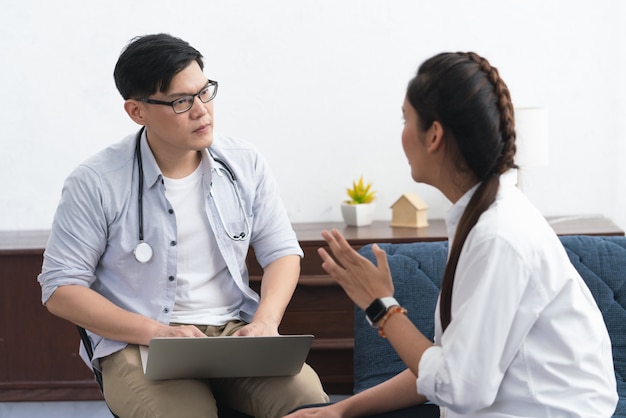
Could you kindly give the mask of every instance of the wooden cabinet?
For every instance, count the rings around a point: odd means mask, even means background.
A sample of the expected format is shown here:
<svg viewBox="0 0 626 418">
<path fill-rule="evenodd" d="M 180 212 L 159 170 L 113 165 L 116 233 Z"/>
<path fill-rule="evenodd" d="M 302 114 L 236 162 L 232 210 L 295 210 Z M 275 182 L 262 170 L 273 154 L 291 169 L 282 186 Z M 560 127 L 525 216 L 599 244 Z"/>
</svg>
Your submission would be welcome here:
<svg viewBox="0 0 626 418">
<path fill-rule="evenodd" d="M 30 232 L 0 232 L 0 401 L 71 400 L 101 399 L 101 394 L 94 381 L 93 375 L 78 356 L 79 337 L 76 328 L 68 322 L 50 314 L 41 303 L 41 289 L 36 279 L 41 270 L 43 250 L 48 235 L 47 231 L 34 231 Z"/>
<path fill-rule="evenodd" d="M 79 336 L 73 325 L 50 314 L 41 304 L 41 293 L 36 278 L 41 268 L 43 251 L 49 231 L 0 231 L 0 401 L 73 400 L 102 399 L 90 371 L 78 356 Z M 307 361 L 319 373 L 327 393 L 348 394 L 352 392 L 353 304 L 322 268 L 317 249 L 325 245 L 321 237 L 321 230 L 335 228 L 341 231 L 355 249 L 372 242 L 406 242 L 446 240 L 445 227 L 442 220 L 431 220 L 428 228 L 391 228 L 388 222 L 377 222 L 367 227 L 347 227 L 342 223 L 320 223 L 294 224 L 294 228 L 305 254 L 299 284 L 285 314 L 280 330 L 283 334 L 311 333 L 316 337 Z M 596 235 L 625 235 L 623 231 L 605 217 L 551 219 L 554 229 L 561 235 L 583 234 Z M 252 286 L 258 289 L 262 272 L 251 253 L 248 258 Z"/>
</svg>

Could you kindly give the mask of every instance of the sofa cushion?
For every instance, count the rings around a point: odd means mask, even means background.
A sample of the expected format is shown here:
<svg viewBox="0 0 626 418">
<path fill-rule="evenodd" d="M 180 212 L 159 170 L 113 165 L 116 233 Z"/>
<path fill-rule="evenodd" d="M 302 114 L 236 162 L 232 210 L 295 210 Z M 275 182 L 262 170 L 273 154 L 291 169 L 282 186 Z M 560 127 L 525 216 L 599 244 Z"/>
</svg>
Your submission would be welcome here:
<svg viewBox="0 0 626 418">
<path fill-rule="evenodd" d="M 614 417 L 626 417 L 626 318 L 626 237 L 581 236 L 560 237 L 570 259 L 590 289 L 601 311 L 612 341 L 615 372 L 620 399 Z M 409 317 L 422 333 L 432 340 L 434 333 L 434 311 L 448 252 L 447 241 L 403 244 L 379 244 L 387 253 L 395 288 L 395 297 L 401 305 L 407 308 Z M 355 307 L 354 393 L 358 393 L 387 379 L 404 370 L 405 366 L 387 340 L 379 337 L 376 331 L 367 324 L 363 311 Z M 370 244 L 358 250 L 363 255 L 375 263 L 375 259 Z"/>
</svg>

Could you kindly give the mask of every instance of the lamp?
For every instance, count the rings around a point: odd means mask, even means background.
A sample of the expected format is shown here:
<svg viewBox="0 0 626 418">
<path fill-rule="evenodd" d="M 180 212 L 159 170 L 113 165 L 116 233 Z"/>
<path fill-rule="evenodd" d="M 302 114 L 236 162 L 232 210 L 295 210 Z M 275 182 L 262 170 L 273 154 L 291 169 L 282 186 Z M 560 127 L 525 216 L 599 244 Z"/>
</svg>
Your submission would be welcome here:
<svg viewBox="0 0 626 418">
<path fill-rule="evenodd" d="M 515 108 L 516 151 L 515 161 L 518 166 L 517 182 L 520 189 L 520 170 L 526 168 L 547 165 L 549 157 L 549 134 L 548 113 L 547 109 L 539 107 L 520 107 L 522 108 Z"/>
</svg>

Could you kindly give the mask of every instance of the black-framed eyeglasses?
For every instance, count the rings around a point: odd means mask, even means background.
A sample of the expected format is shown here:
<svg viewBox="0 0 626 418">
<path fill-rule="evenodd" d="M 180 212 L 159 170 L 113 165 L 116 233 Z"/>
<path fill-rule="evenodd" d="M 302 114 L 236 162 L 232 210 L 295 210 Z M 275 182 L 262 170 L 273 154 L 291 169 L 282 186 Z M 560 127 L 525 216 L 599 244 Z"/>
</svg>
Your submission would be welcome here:
<svg viewBox="0 0 626 418">
<path fill-rule="evenodd" d="M 196 95 L 202 103 L 207 103 L 216 97 L 218 86 L 218 81 L 208 80 L 207 85 L 196 94 L 184 96 L 170 102 L 146 98 L 137 98 L 136 100 L 150 104 L 154 104 L 171 106 L 173 110 L 176 114 L 184 113 L 192 108 Z"/>
</svg>

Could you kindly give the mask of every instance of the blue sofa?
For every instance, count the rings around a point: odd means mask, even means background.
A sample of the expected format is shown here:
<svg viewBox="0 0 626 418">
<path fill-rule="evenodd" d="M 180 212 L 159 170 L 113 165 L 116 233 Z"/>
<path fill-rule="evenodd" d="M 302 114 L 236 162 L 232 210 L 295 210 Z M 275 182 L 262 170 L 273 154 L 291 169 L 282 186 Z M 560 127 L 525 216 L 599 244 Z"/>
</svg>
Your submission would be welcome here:
<svg viewBox="0 0 626 418">
<path fill-rule="evenodd" d="M 589 287 L 599 306 L 611 337 L 617 386 L 619 394 L 619 402 L 613 417 L 626 418 L 626 237 L 579 236 L 560 237 L 570 259 Z M 409 317 L 422 332 L 432 340 L 434 333 L 434 311 L 447 256 L 448 248 L 447 242 L 419 242 L 407 244 L 379 244 L 387 253 L 395 288 L 395 296 L 401 305 L 407 308 Z M 355 308 L 354 393 L 358 393 L 391 377 L 406 368 L 387 341 L 379 337 L 376 331 L 367 324 L 363 311 Z M 370 244 L 359 249 L 362 255 L 375 262 Z"/>
</svg>

